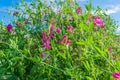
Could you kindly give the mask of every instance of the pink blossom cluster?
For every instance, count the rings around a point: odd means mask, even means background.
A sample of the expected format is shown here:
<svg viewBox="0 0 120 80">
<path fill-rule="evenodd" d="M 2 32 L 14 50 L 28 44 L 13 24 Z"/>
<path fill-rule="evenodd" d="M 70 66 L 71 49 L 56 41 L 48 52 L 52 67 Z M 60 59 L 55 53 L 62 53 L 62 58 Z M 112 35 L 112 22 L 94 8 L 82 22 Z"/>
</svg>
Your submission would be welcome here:
<svg viewBox="0 0 120 80">
<path fill-rule="evenodd" d="M 67 26 L 67 30 L 72 33 L 73 31 L 73 27 L 71 26 Z"/>
<path fill-rule="evenodd" d="M 61 31 L 60 28 L 56 28 L 56 32 L 60 33 L 59 32 Z"/>
<path fill-rule="evenodd" d="M 116 72 L 115 73 L 114 72 L 112 76 L 114 77 L 112 78 L 119 78 L 120 80 L 120 72 Z"/>
<path fill-rule="evenodd" d="M 70 45 L 71 44 L 71 40 L 69 39 L 68 38 L 66 35 L 63 35 L 61 40 L 57 41 L 61 44 Z"/>
<path fill-rule="evenodd" d="M 94 26 L 97 26 L 98 25 L 102 27 L 103 29 L 105 24 L 104 21 L 100 18 L 102 17 L 97 16 L 95 17 L 94 18 Z"/>
<path fill-rule="evenodd" d="M 79 5 L 76 11 L 77 14 L 79 14 L 83 11 L 81 11 L 81 7 Z"/>
<path fill-rule="evenodd" d="M 47 36 L 45 32 L 42 32 L 42 39 L 41 40 L 43 44 L 43 47 L 47 49 L 51 49 L 50 43 L 50 39 L 54 37 L 53 34 L 54 28 L 56 32 L 59 33 L 61 32 L 61 29 L 59 27 L 55 27 L 54 24 L 50 24 L 49 31 L 49 36 Z M 71 40 L 69 39 L 68 39 L 67 35 L 63 35 L 61 40 L 57 41 L 61 44 L 70 45 L 71 44 Z M 73 32 L 73 28 L 70 24 L 70 26 L 67 26 L 67 31 L 72 33 Z M 55 33 L 54 32 L 54 34 L 55 34 Z"/>
<path fill-rule="evenodd" d="M 10 24 L 8 24 L 6 28 L 8 32 L 12 32 L 12 25 Z"/>
<path fill-rule="evenodd" d="M 49 35 L 51 39 L 53 36 L 53 29 L 56 27 L 52 24 L 50 24 L 49 32 L 50 34 Z"/>
<path fill-rule="evenodd" d="M 42 32 L 42 40 L 41 40 L 43 43 L 43 47 L 49 49 L 51 48 L 50 43 L 49 35 L 48 37 L 45 32 Z"/>
</svg>

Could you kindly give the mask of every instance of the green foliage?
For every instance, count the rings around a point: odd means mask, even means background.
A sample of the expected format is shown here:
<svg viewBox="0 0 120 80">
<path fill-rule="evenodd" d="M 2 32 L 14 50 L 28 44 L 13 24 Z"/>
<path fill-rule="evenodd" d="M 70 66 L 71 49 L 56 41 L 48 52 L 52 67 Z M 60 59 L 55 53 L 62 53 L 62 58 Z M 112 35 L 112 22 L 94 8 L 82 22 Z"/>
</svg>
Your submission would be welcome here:
<svg viewBox="0 0 120 80">
<path fill-rule="evenodd" d="M 45 2 L 41 2 L 41 0 L 37 0 L 28 4 L 23 1 L 25 0 L 22 0 L 22 1 L 21 5 L 16 7 L 17 10 L 19 10 L 18 13 L 14 13 L 15 21 L 11 22 L 13 26 L 12 31 L 12 32 L 7 31 L 7 30 L 5 26 L 1 21 L 0 30 L 0 80 L 63 80 L 113 80 L 112 76 L 113 72 L 118 71 L 120 70 L 120 63 L 118 59 L 120 55 L 119 53 L 120 51 L 119 42 L 120 41 L 116 39 L 120 37 L 114 34 L 115 30 L 117 27 L 116 23 L 107 15 L 105 13 L 101 13 L 102 9 L 98 8 L 93 14 L 92 11 L 92 3 L 85 5 L 86 9 L 87 10 L 82 10 L 82 7 L 77 13 L 77 10 L 80 6 L 75 2 L 71 0 L 67 0 L 63 2 L 62 1 L 58 2 L 56 1 L 55 3 L 51 2 L 51 6 L 48 6 Z M 98 16 L 105 22 L 104 27 L 100 25 L 95 25 L 94 17 L 95 17 Z M 49 40 L 46 44 L 50 43 L 50 50 L 49 48 L 45 48 L 44 45 L 45 44 L 44 40 Z M 52 30 L 52 38 L 50 38 L 51 30 L 51 26 L 53 25 L 54 27 Z M 48 38 L 44 39 L 42 33 L 44 32 L 47 34 L 44 36 Z M 55 30 L 60 27 L 60 32 Z M 68 30 L 68 26 L 72 27 L 72 29 Z M 67 35 L 65 39 L 63 39 L 63 35 Z M 112 50 L 109 49 L 109 47 L 112 47 Z"/>
</svg>

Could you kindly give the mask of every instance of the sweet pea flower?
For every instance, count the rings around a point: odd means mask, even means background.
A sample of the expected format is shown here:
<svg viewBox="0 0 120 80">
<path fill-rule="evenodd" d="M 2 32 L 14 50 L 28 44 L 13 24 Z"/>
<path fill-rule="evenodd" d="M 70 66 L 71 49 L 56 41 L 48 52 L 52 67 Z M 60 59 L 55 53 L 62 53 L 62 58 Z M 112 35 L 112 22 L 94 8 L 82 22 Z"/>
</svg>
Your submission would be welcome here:
<svg viewBox="0 0 120 80">
<path fill-rule="evenodd" d="M 41 42 L 43 43 L 43 47 L 47 49 L 50 49 L 51 48 L 50 44 L 50 40 L 49 36 L 47 36 L 45 32 L 42 32 L 42 37 Z"/>
<path fill-rule="evenodd" d="M 60 44 L 69 45 L 71 44 L 71 40 L 67 39 L 67 36 L 65 35 L 63 35 L 61 40 L 58 40 L 58 41 Z"/>
<path fill-rule="evenodd" d="M 8 24 L 6 28 L 8 32 L 11 32 L 12 30 L 12 25 L 10 24 Z"/>
<path fill-rule="evenodd" d="M 46 53 L 44 52 L 41 54 L 44 58 L 46 55 Z"/>
<path fill-rule="evenodd" d="M 50 59 L 50 55 L 46 56 L 48 55 L 44 52 L 40 55 L 43 57 L 47 56 L 47 59 Z"/>
<path fill-rule="evenodd" d="M 52 47 L 48 44 L 44 43 L 44 48 L 49 49 Z"/>
<path fill-rule="evenodd" d="M 46 39 L 43 46 L 44 46 L 44 48 L 50 49 L 51 48 L 50 44 L 50 40 L 48 39 Z"/>
<path fill-rule="evenodd" d="M 51 39 L 53 36 L 53 32 L 52 32 L 55 27 L 53 24 L 50 24 L 49 33 L 50 33 L 49 36 Z"/>
<path fill-rule="evenodd" d="M 63 34 L 62 39 L 66 39 L 67 37 L 68 36 L 64 35 Z"/>
<path fill-rule="evenodd" d="M 120 78 L 120 72 L 115 72 L 114 74 L 113 72 L 113 76 L 112 74 L 113 78 Z"/>
<path fill-rule="evenodd" d="M 73 27 L 71 26 L 67 26 L 67 29 L 69 32 L 73 32 Z"/>
<path fill-rule="evenodd" d="M 42 32 L 42 38 L 46 38 L 46 33 L 44 32 Z"/>
<path fill-rule="evenodd" d="M 60 33 L 59 32 L 61 31 L 60 28 L 56 28 L 56 32 Z"/>
<path fill-rule="evenodd" d="M 42 32 L 42 37 L 41 42 L 43 42 L 43 43 L 47 40 L 45 39 L 49 39 L 49 35 L 48 37 L 45 32 Z"/>
<path fill-rule="evenodd" d="M 67 40 L 67 43 L 65 44 L 70 45 L 71 44 L 71 40 Z"/>
<path fill-rule="evenodd" d="M 77 14 L 79 14 L 83 11 L 81 11 L 81 7 L 79 5 L 76 11 Z"/>
<path fill-rule="evenodd" d="M 108 47 L 108 51 L 112 51 L 112 47 Z"/>
<path fill-rule="evenodd" d="M 100 25 L 103 29 L 105 24 L 104 21 L 100 18 L 102 17 L 97 16 L 95 17 L 94 18 L 94 26 Z"/>
</svg>

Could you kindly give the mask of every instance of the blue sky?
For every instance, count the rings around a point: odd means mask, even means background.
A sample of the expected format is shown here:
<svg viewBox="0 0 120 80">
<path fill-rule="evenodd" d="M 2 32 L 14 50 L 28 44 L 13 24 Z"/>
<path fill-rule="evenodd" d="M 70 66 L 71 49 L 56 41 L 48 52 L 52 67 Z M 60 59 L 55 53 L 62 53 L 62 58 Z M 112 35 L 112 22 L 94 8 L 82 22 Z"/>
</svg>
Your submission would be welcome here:
<svg viewBox="0 0 120 80">
<path fill-rule="evenodd" d="M 0 22 L 1 20 L 6 23 L 10 23 L 11 19 L 12 21 L 12 16 L 10 17 L 7 12 L 7 9 L 12 10 L 14 10 L 14 8 L 17 4 L 18 3 L 22 1 L 20 0 L 0 0 Z M 31 0 L 23 0 L 27 2 L 33 1 Z"/>
<path fill-rule="evenodd" d="M 120 0 L 92 0 L 92 4 L 95 9 L 96 6 L 100 6 L 102 9 L 106 10 L 107 9 L 108 10 L 107 13 L 108 14 L 115 20 L 118 21 L 118 25 L 120 26 Z M 0 20 L 4 21 L 4 22 L 8 23 L 12 20 L 12 16 L 11 18 L 7 13 L 6 9 L 13 10 L 15 9 L 13 8 L 11 8 L 17 4 L 15 3 L 18 3 L 22 0 L 0 0 Z M 84 4 L 88 3 L 86 2 L 90 0 L 77 0 L 80 1 L 80 4 L 83 8 Z M 27 2 L 33 1 L 31 0 L 23 0 Z M 55 0 L 50 0 L 53 1 Z"/>
</svg>

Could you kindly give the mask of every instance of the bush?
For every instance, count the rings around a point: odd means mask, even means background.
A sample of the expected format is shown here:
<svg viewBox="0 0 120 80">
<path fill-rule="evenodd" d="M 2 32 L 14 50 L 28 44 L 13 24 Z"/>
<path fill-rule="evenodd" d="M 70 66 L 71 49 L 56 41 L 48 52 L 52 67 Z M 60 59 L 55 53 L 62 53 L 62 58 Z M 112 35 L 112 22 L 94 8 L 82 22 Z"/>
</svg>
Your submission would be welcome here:
<svg viewBox="0 0 120 80">
<path fill-rule="evenodd" d="M 1 23 L 0 32 L 0 79 L 3 80 L 63 80 L 61 79 L 68 80 L 70 79 L 75 80 L 113 80 L 112 75 L 115 72 L 120 70 L 119 54 L 120 50 L 119 41 L 120 41 L 119 36 L 115 35 L 115 30 L 117 27 L 116 23 L 109 16 L 105 14 L 103 10 L 98 7 L 96 11 L 93 12 L 91 3 L 85 5 L 85 11 L 75 2 L 71 0 L 67 0 L 53 3 L 49 6 L 45 3 L 40 0 L 37 0 L 28 4 L 23 1 L 20 6 L 17 6 L 16 10 L 13 14 L 14 20 L 9 24 L 7 26 Z M 113 77 L 115 78 L 116 74 Z"/>
</svg>

